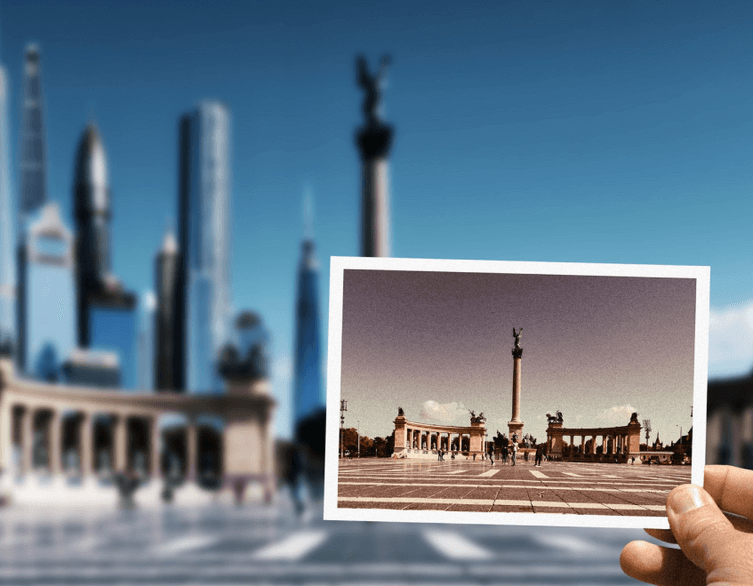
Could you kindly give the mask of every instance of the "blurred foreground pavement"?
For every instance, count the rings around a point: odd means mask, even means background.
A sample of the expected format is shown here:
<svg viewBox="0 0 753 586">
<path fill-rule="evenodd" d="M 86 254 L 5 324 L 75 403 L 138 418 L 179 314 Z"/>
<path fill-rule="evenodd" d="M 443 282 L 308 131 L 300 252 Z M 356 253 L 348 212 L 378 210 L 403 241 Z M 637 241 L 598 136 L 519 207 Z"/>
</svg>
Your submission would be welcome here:
<svg viewBox="0 0 753 586">
<path fill-rule="evenodd" d="M 127 584 L 151 585 L 310 584 L 404 584 L 414 586 L 425 584 L 580 584 L 637 584 L 622 573 L 618 561 L 620 550 L 629 540 L 646 536 L 641 530 L 406 524 L 322 521 L 321 508 L 310 508 L 301 519 L 297 518 L 289 501 L 282 497 L 277 505 L 215 505 L 196 508 L 161 507 L 128 510 L 103 508 L 51 509 L 12 507 L 0 510 L 0 585 L 74 585 Z"/>
</svg>

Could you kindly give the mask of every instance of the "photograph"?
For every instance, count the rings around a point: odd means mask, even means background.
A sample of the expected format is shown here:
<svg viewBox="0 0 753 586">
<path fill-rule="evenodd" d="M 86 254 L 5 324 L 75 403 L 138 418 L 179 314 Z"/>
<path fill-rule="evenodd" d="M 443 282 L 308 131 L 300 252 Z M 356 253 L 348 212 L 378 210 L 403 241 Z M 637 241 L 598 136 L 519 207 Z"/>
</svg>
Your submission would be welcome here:
<svg viewBox="0 0 753 586">
<path fill-rule="evenodd" d="M 702 484 L 705 437 L 704 415 L 708 327 L 709 267 L 401 259 L 339 258 L 333 258 L 331 267 L 328 414 L 324 518 L 424 522 L 577 525 L 632 527 L 666 527 L 666 497 L 673 487 L 692 482 Z"/>
</svg>

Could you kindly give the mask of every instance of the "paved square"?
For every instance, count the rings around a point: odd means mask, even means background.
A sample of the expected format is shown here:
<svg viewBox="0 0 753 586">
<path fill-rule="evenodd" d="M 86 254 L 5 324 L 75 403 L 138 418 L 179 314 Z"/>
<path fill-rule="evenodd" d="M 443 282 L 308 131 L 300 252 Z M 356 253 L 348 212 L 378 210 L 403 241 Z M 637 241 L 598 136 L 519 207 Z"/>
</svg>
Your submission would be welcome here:
<svg viewBox="0 0 753 586">
<path fill-rule="evenodd" d="M 547 462 L 536 468 L 532 462 L 520 462 L 515 466 L 495 462 L 493 467 L 488 461 L 438 461 L 414 459 L 367 459 L 361 460 L 340 460 L 339 465 L 338 502 L 339 508 L 543 513 L 642 516 L 664 516 L 666 496 L 675 486 L 691 482 L 691 466 L 660 466 L 563 462 Z"/>
</svg>

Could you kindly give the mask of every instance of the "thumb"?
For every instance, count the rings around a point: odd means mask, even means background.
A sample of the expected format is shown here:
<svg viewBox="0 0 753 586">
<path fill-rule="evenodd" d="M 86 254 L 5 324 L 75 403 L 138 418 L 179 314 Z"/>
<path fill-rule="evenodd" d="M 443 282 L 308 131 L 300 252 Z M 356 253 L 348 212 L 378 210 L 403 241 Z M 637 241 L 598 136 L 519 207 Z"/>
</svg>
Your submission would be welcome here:
<svg viewBox="0 0 753 586">
<path fill-rule="evenodd" d="M 683 485 L 672 490 L 667 499 L 667 511 L 671 530 L 678 544 L 687 558 L 697 566 L 708 574 L 735 564 L 736 549 L 733 545 L 739 535 L 730 522 L 724 515 L 709 494 L 703 488 L 693 485 Z"/>
</svg>

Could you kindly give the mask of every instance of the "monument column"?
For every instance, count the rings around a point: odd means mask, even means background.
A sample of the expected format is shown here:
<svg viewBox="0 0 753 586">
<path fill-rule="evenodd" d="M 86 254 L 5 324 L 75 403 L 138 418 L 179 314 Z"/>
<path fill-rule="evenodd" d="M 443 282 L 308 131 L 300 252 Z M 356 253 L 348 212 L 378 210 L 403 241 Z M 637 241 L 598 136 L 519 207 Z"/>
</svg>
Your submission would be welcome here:
<svg viewBox="0 0 753 586">
<path fill-rule="evenodd" d="M 151 435 L 150 446 L 151 454 L 150 459 L 151 477 L 155 479 L 161 477 L 161 464 L 160 460 L 161 452 L 161 440 L 162 442 L 161 432 L 159 426 L 159 419 L 157 415 L 150 419 L 150 437 Z"/>
<path fill-rule="evenodd" d="M 372 75 L 369 71 L 366 59 L 362 56 L 357 59 L 357 83 L 365 92 L 363 107 L 365 123 L 357 132 L 356 138 L 361 158 L 361 256 L 374 257 L 390 257 L 390 234 L 388 157 L 392 142 L 393 128 L 381 121 L 380 100 L 390 58 L 383 56 L 378 73 Z"/>
<path fill-rule="evenodd" d="M 522 431 L 524 424 L 520 417 L 521 379 L 521 368 L 523 348 L 520 345 L 520 338 L 522 334 L 522 326 L 518 332 L 513 327 L 513 334 L 515 338 L 515 345 L 512 351 L 514 361 L 513 376 L 512 407 L 512 417 L 508 424 L 509 436 L 512 440 L 513 434 L 517 434 L 518 441 L 522 440 Z"/>
<path fill-rule="evenodd" d="M 127 419 L 125 413 L 121 413 L 115 416 L 114 443 L 114 472 L 123 473 L 127 471 Z"/>
</svg>

